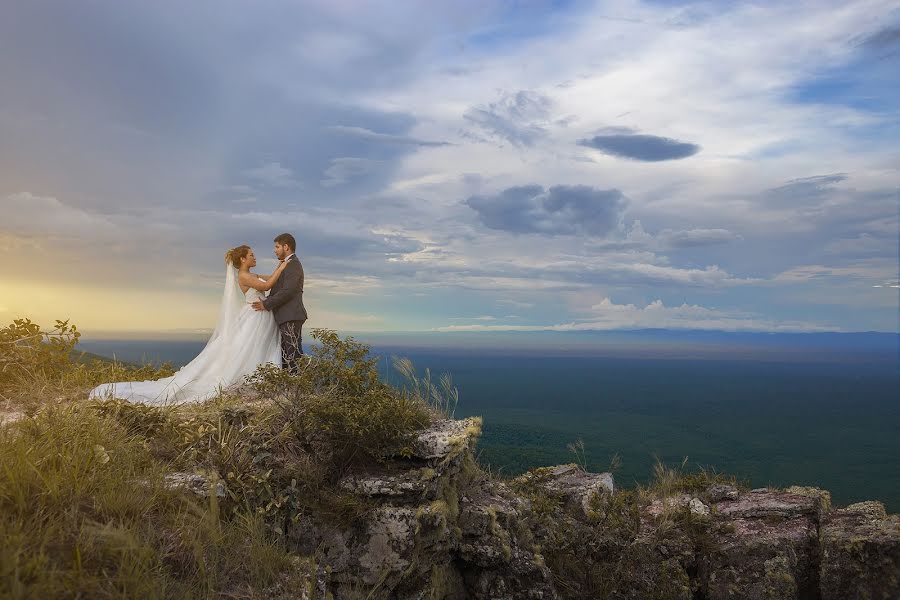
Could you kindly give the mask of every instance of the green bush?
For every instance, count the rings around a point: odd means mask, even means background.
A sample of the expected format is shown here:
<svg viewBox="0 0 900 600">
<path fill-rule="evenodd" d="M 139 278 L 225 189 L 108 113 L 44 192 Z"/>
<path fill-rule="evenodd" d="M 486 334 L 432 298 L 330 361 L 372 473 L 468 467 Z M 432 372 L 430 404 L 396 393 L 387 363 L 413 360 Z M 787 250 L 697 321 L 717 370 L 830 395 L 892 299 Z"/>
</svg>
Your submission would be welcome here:
<svg viewBox="0 0 900 600">
<path fill-rule="evenodd" d="M 332 330 L 314 329 L 311 336 L 318 342 L 311 348 L 311 360 L 298 376 L 291 376 L 283 370 L 268 366 L 262 367 L 251 380 L 261 396 L 281 408 L 285 421 L 291 424 L 296 437 L 306 450 L 324 458 L 338 476 L 356 460 L 379 460 L 388 455 L 409 455 L 416 432 L 429 425 L 438 415 L 420 398 L 387 385 L 378 378 L 377 359 L 368 356 L 369 347 L 351 338 L 341 339 Z"/>
<path fill-rule="evenodd" d="M 151 365 L 136 366 L 109 360 L 91 358 L 76 349 L 81 333 L 67 321 L 57 321 L 52 329 L 45 330 L 28 319 L 15 319 L 11 324 L 0 330 L 0 397 L 8 406 L 21 408 L 31 411 L 51 401 L 69 401 L 79 399 L 88 390 L 104 382 L 149 380 L 169 376 L 174 372 L 171 365 L 166 363 L 158 367 Z"/>
<path fill-rule="evenodd" d="M 0 392 L 8 404 L 30 415 L 0 429 L 0 598 L 127 598 L 268 597 L 272 584 L 281 591 L 306 586 L 304 560 L 290 554 L 285 539 L 297 520 L 311 516 L 348 523 L 368 509 L 368 504 L 335 485 L 348 471 L 393 455 L 409 455 L 417 432 L 440 416 L 440 406 L 415 389 L 396 389 L 381 382 L 367 346 L 328 330 L 315 330 L 311 360 L 296 377 L 270 366 L 259 369 L 244 388 L 203 403 L 159 408 L 117 400 L 87 400 L 86 392 L 102 382 L 153 379 L 172 374 L 171 367 L 136 366 L 79 356 L 77 328 L 62 320 L 49 332 L 22 318 L 0 333 Z M 174 471 L 199 473 L 225 489 L 224 499 L 210 493 L 207 500 L 167 484 L 163 476 Z"/>
<path fill-rule="evenodd" d="M 55 327 L 49 331 L 43 331 L 39 325 L 27 319 L 15 319 L 10 325 L 0 330 L 0 388 L 6 388 L 19 383 L 30 382 L 36 379 L 57 377 L 71 365 L 70 357 L 80 335 L 75 326 L 66 321 L 56 321 Z"/>
</svg>

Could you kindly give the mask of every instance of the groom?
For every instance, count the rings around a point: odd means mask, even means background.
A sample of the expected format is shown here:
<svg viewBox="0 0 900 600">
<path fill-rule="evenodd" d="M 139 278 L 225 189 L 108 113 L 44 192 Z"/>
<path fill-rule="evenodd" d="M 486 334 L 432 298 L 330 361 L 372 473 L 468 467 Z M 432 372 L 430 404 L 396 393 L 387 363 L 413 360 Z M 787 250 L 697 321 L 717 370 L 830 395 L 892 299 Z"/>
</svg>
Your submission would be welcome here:
<svg viewBox="0 0 900 600">
<path fill-rule="evenodd" d="M 295 238 L 291 234 L 283 233 L 274 238 L 274 253 L 278 259 L 288 263 L 280 277 L 275 283 L 266 299 L 255 301 L 252 305 L 256 311 L 268 310 L 272 312 L 281 334 L 282 366 L 295 376 L 299 371 L 299 361 L 303 354 L 301 339 L 301 328 L 308 316 L 302 300 L 304 281 L 304 273 L 300 260 L 295 256 L 296 246 Z"/>
</svg>

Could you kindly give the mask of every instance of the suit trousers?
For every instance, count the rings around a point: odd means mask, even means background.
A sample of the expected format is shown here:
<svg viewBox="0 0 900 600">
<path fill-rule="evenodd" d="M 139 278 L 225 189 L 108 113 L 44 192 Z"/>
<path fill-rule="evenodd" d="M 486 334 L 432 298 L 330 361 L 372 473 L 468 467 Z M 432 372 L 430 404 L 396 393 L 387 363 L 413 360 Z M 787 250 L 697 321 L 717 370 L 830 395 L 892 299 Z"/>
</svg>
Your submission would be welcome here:
<svg viewBox="0 0 900 600">
<path fill-rule="evenodd" d="M 295 375 L 299 373 L 299 361 L 303 353 L 301 332 L 304 321 L 295 321 L 285 321 L 278 326 L 281 336 L 282 364 L 282 368 L 288 369 L 290 374 Z"/>
</svg>

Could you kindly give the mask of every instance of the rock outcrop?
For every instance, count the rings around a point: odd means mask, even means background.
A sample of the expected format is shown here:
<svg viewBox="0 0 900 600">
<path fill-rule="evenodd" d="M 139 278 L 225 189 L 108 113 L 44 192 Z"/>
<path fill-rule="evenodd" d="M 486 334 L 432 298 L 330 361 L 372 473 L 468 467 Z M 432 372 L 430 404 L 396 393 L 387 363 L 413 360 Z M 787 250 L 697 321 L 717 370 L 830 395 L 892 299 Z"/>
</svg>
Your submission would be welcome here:
<svg viewBox="0 0 900 600">
<path fill-rule="evenodd" d="M 350 525 L 304 517 L 290 532 L 290 541 L 300 553 L 314 557 L 316 598 L 479 599 L 490 600 L 575 598 L 720 600 L 738 598 L 799 600 L 900 599 L 900 515 L 888 515 L 880 502 L 864 502 L 833 509 L 829 492 L 813 487 L 744 490 L 720 481 L 637 491 L 616 489 L 611 473 L 590 473 L 573 464 L 539 468 L 506 482 L 488 476 L 476 466 L 472 450 L 481 428 L 480 418 L 441 421 L 419 435 L 411 457 L 391 457 L 377 467 L 344 476 L 338 487 L 372 505 L 363 518 Z M 194 478 L 181 476 L 170 482 L 199 492 L 211 489 Z"/>
<path fill-rule="evenodd" d="M 550 599 L 557 597 L 550 572 L 533 546 L 531 533 L 522 520 L 528 505 L 503 486 L 490 480 L 475 467 L 472 449 L 481 427 L 480 419 L 472 418 L 460 421 L 442 420 L 418 436 L 412 457 L 394 457 L 377 469 L 347 476 L 338 485 L 376 504 L 363 521 L 347 527 L 309 518 L 292 531 L 292 540 L 303 553 L 315 553 L 324 573 L 325 589 L 339 599 L 361 585 L 376 591 L 373 597 L 409 598 Z"/>
</svg>

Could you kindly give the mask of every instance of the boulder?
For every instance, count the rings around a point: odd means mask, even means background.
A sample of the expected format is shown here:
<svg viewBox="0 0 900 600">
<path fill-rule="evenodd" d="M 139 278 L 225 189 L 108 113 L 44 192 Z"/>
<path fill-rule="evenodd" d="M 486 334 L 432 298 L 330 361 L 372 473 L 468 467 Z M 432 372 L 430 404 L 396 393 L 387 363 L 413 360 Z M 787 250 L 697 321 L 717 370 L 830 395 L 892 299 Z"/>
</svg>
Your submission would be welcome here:
<svg viewBox="0 0 900 600">
<path fill-rule="evenodd" d="M 900 598 L 900 516 L 886 514 L 883 504 L 875 501 L 859 502 L 830 512 L 822 519 L 821 530 L 822 556 L 820 572 L 822 600 L 845 600 L 860 599 L 883 600 Z"/>
<path fill-rule="evenodd" d="M 771 490 L 764 488 L 757 490 L 753 490 L 735 500 L 721 500 L 713 504 L 718 514 L 734 518 L 762 518 L 766 517 L 785 518 L 800 515 L 813 516 L 817 518 L 826 510 L 822 497 L 818 495 L 801 494 Z"/>
<path fill-rule="evenodd" d="M 444 419 L 438 421 L 418 435 L 413 447 L 413 453 L 415 457 L 428 460 L 449 460 L 459 455 L 470 448 L 481 431 L 481 417 L 471 417 L 463 420 Z"/>
<path fill-rule="evenodd" d="M 552 581 L 552 575 L 535 547 L 533 537 L 526 524 L 525 517 L 529 509 L 526 502 L 512 494 L 506 486 L 480 477 L 468 487 L 462 499 L 459 521 L 461 536 L 457 562 L 473 599 L 510 599 L 519 598 L 552 599 L 558 597 Z"/>
<path fill-rule="evenodd" d="M 739 491 L 735 486 L 728 484 L 714 484 L 707 487 L 704 494 L 708 502 L 718 502 L 724 500 L 737 500 L 739 496 Z"/>
<path fill-rule="evenodd" d="M 697 498 L 691 498 L 689 505 L 690 512 L 693 514 L 703 516 L 708 516 L 710 513 L 710 508 Z"/>
<path fill-rule="evenodd" d="M 818 594 L 818 523 L 824 507 L 820 494 L 783 492 L 761 487 L 733 500 L 721 500 L 713 504 L 717 526 L 711 530 L 712 543 L 701 559 L 699 576 L 704 596 L 710 600 L 735 597 L 736 589 L 738 597 L 783 599 L 812 598 Z"/>
<path fill-rule="evenodd" d="M 542 488 L 549 494 L 559 497 L 568 511 L 579 518 L 588 518 L 591 498 L 597 493 L 613 493 L 615 489 L 612 473 L 593 473 L 585 471 L 575 464 L 565 464 L 556 466 L 533 469 L 515 480 L 514 484 L 528 487 L 535 486 Z"/>
<path fill-rule="evenodd" d="M 204 476 L 196 473 L 178 472 L 174 472 L 165 475 L 163 485 L 169 489 L 183 489 L 191 492 L 200 497 L 209 497 L 210 488 L 211 488 L 209 480 Z M 224 483 L 218 480 L 215 485 L 215 492 L 217 497 L 223 498 L 226 496 Z"/>
</svg>

